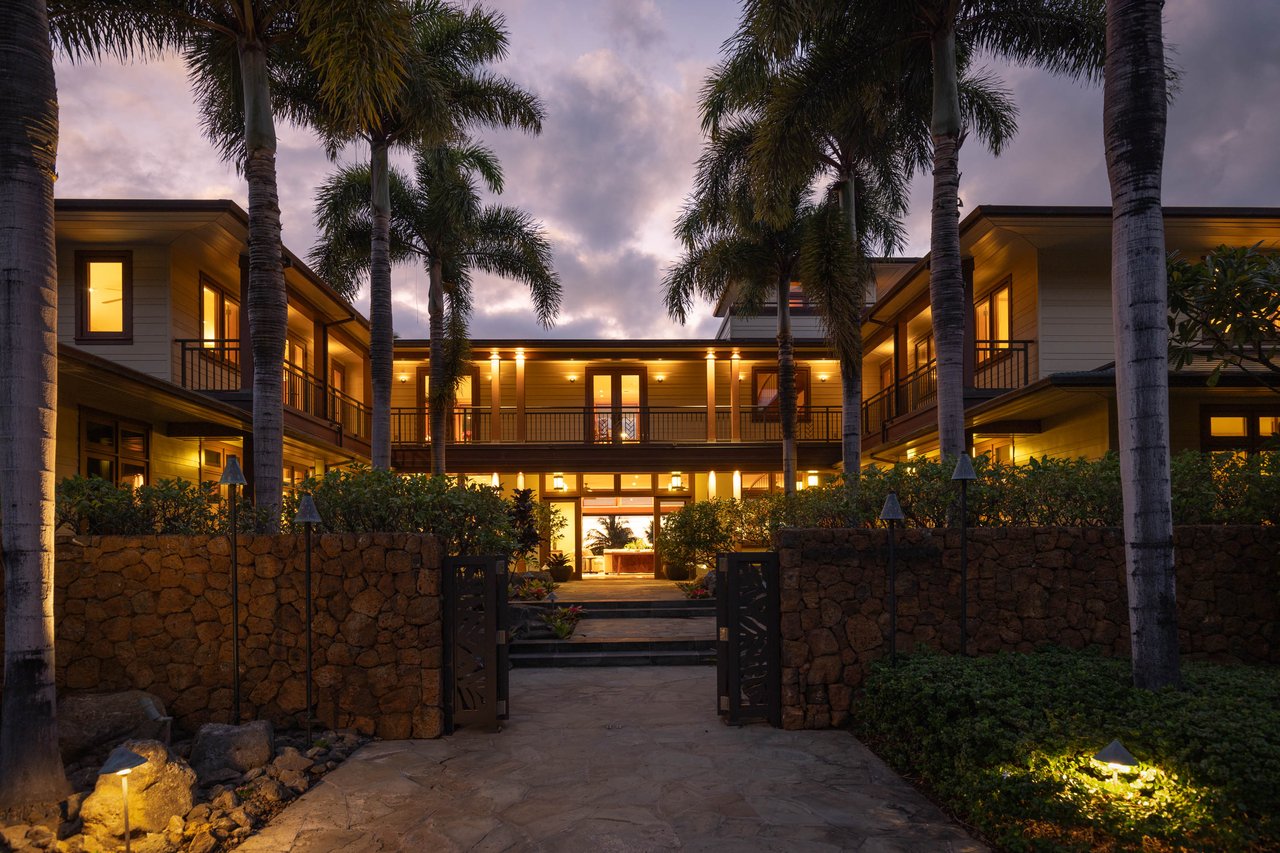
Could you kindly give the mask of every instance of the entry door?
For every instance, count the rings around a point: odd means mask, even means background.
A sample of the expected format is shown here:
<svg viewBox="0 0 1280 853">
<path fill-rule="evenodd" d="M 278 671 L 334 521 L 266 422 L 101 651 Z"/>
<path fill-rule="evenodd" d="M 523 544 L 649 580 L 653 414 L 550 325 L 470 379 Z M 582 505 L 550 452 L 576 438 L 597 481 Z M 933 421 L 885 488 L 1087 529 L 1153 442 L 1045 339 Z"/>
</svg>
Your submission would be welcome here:
<svg viewBox="0 0 1280 853">
<path fill-rule="evenodd" d="M 473 441 L 474 420 L 473 413 L 477 401 L 475 395 L 475 376 L 468 372 L 462 376 L 456 388 L 453 415 L 449 420 L 449 441 L 468 444 Z M 422 410 L 424 420 L 422 433 L 426 440 L 431 441 L 429 408 L 430 392 L 430 376 L 426 373 L 422 373 L 422 392 L 425 403 Z"/>
<path fill-rule="evenodd" d="M 646 401 L 645 372 L 643 368 L 601 369 L 588 371 L 588 408 L 591 420 L 591 433 L 594 443 L 631 443 L 646 440 L 642 415 Z"/>
</svg>

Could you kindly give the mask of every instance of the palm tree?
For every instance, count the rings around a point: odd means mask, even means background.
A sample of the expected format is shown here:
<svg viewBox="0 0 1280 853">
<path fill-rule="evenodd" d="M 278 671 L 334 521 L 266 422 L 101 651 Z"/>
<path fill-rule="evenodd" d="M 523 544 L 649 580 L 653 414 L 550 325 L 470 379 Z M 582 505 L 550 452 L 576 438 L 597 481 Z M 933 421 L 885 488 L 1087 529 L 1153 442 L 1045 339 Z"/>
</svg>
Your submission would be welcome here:
<svg viewBox="0 0 1280 853">
<path fill-rule="evenodd" d="M 1169 450 L 1167 287 L 1161 189 L 1167 107 L 1161 0 L 1107 0 L 1107 55 L 1104 91 L 1104 134 L 1112 203 L 1112 290 L 1117 404 L 1134 685 L 1151 690 L 1179 683 L 1179 674 Z"/>
<path fill-rule="evenodd" d="M 814 22 L 781 47 L 776 45 L 766 2 L 749 6 L 730 45 L 731 52 L 703 88 L 703 127 L 712 132 L 727 117 L 747 114 L 759 117 L 759 132 L 749 156 L 757 205 L 766 217 L 785 218 L 791 213 L 784 201 L 819 175 L 830 177 L 838 194 L 850 241 L 857 251 L 854 268 L 857 301 L 864 304 L 872 276 L 866 259 L 874 248 L 889 255 L 901 248 L 901 220 L 905 213 L 907 182 L 929 160 L 927 81 L 887 60 L 873 33 L 847 16 Z M 847 482 L 856 482 L 860 467 L 862 374 L 861 333 L 856 327 L 851 335 L 835 331 L 833 338 L 841 364 L 843 415 L 843 456 Z M 966 117 L 996 151 L 1013 131 L 1013 111 L 1006 95 L 986 76 L 961 73 L 960 86 Z M 869 209 L 884 211 L 884 215 L 870 220 L 858 212 L 867 193 L 875 198 Z"/>
<path fill-rule="evenodd" d="M 287 95 L 297 117 L 318 127 L 332 155 L 348 142 L 362 139 L 370 148 L 369 166 L 373 211 L 369 267 L 372 395 L 372 464 L 378 468 L 390 467 L 390 409 L 393 367 L 393 336 L 390 237 L 391 205 L 388 180 L 390 148 L 446 144 L 461 130 L 478 125 L 517 127 L 531 133 L 540 133 L 544 111 L 536 97 L 504 78 L 479 70 L 485 64 L 503 59 L 508 41 L 502 16 L 478 7 L 466 11 L 439 0 L 411 0 L 409 4 L 412 23 L 405 81 L 384 109 L 369 117 L 331 114 L 316 96 L 319 86 L 314 74 L 299 74 Z"/>
<path fill-rule="evenodd" d="M 53 188 L 59 125 L 55 79 L 45 3 L 41 0 L 13 0 L 0 5 L 0 473 L 0 542 L 5 588 L 3 699 L 0 708 L 0 810 L 28 803 L 59 801 L 69 790 L 58 748 L 53 637 L 54 573 L 54 464 L 55 460 L 57 267 L 54 246 Z"/>
<path fill-rule="evenodd" d="M 72 59 L 97 58 L 106 53 L 128 58 L 173 49 L 182 50 L 200 107 L 206 136 L 247 176 L 249 203 L 249 284 L 246 296 L 253 367 L 253 498 L 271 530 L 278 529 L 282 494 L 283 444 L 283 373 L 287 316 L 276 165 L 275 105 L 272 93 L 282 74 L 303 64 L 312 69 L 318 81 L 318 96 L 332 112 L 368 121 L 388 107 L 404 76 L 403 58 L 407 47 L 407 8 L 401 0 L 59 0 L 53 20 L 55 38 Z"/>
<path fill-rule="evenodd" d="M 782 438 L 784 486 L 788 494 L 795 490 L 796 453 L 795 436 L 796 396 L 793 342 L 790 321 L 791 282 L 801 280 L 836 336 L 859 336 L 858 318 L 862 307 L 856 297 L 854 252 L 839 221 L 839 211 L 830 201 L 817 204 L 802 200 L 799 192 L 792 196 L 792 216 L 778 226 L 758 216 L 746 159 L 759 130 L 755 121 L 740 118 L 713 131 L 698 162 L 695 189 L 677 223 L 675 233 L 685 246 L 685 254 L 664 276 L 665 300 L 669 315 L 683 324 L 696 294 L 715 301 L 732 291 L 736 306 L 748 313 L 757 313 L 772 297 L 777 311 L 779 414 Z"/>
<path fill-rule="evenodd" d="M 586 540 L 586 547 L 596 556 L 600 556 L 605 549 L 618 549 L 623 548 L 635 538 L 632 529 L 616 515 L 607 515 L 600 518 L 598 526 L 589 533 Z"/>
<path fill-rule="evenodd" d="M 475 270 L 521 281 L 528 286 L 539 322 L 549 329 L 558 313 L 561 299 L 560 281 L 552 268 L 551 249 L 540 226 L 516 207 L 481 204 L 476 183 L 477 176 L 492 193 L 500 193 L 504 182 L 500 166 L 490 150 L 464 141 L 455 145 L 422 148 L 415 152 L 413 180 L 393 168 L 387 173 L 390 202 L 389 255 L 392 262 L 418 259 L 426 266 L 429 277 L 430 376 L 428 409 L 430 421 L 433 474 L 444 475 L 447 413 L 452 409 L 456 385 L 468 355 L 468 325 L 471 308 L 471 272 Z M 353 165 L 342 168 L 321 187 L 315 209 L 322 236 L 311 256 L 316 268 L 346 294 L 352 293 L 369 268 L 373 213 L 369 195 L 370 169 Z"/>
</svg>

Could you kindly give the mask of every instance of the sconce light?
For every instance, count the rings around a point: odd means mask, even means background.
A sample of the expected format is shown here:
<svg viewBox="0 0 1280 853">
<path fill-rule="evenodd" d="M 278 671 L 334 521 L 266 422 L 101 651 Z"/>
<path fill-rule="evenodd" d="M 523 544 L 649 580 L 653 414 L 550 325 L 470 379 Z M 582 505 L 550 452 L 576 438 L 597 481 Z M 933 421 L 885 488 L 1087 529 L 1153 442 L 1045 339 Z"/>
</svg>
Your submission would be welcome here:
<svg viewBox="0 0 1280 853">
<path fill-rule="evenodd" d="M 660 384 L 665 381 L 665 374 L 656 374 L 656 381 Z"/>
<path fill-rule="evenodd" d="M 683 481 L 682 474 L 678 472 L 673 472 L 670 479 L 670 490 L 674 491 L 683 489 Z"/>
<path fill-rule="evenodd" d="M 567 378 L 570 383 L 575 383 L 578 378 L 576 374 L 567 374 Z"/>
<path fill-rule="evenodd" d="M 557 473 L 553 475 L 553 489 L 559 491 L 566 491 L 566 485 L 565 480 L 562 474 Z"/>
<path fill-rule="evenodd" d="M 407 383 L 409 378 L 407 374 L 403 373 L 398 375 L 398 381 L 402 384 Z"/>
<path fill-rule="evenodd" d="M 819 484 L 819 475 L 815 472 L 809 472 L 806 479 L 806 483 L 808 487 L 817 487 Z"/>
<path fill-rule="evenodd" d="M 746 376 L 744 372 L 739 372 L 738 374 L 738 378 L 741 382 L 741 380 L 745 380 Z"/>
<path fill-rule="evenodd" d="M 819 374 L 818 378 L 821 383 L 827 382 L 829 377 L 828 374 Z"/>
</svg>

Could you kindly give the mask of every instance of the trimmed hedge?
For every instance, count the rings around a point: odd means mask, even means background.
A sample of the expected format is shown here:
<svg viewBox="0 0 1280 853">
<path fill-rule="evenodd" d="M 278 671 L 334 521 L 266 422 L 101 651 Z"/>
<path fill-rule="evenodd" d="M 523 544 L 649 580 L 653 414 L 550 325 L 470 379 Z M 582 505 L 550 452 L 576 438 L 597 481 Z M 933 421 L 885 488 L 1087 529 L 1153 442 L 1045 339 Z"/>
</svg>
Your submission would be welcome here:
<svg viewBox="0 0 1280 853">
<path fill-rule="evenodd" d="M 900 773 L 918 781 L 947 808 L 1005 851 L 1280 850 L 1280 672 L 1271 668 L 1184 664 L 1182 689 L 1151 692 L 1131 687 L 1129 663 L 1083 652 L 1049 649 L 1037 653 L 963 659 L 925 652 L 900 659 L 897 669 L 877 665 L 854 709 L 854 732 Z M 1141 761 L 1135 773 L 1119 775 L 1092 760 L 1092 755 L 1116 737 Z"/>
</svg>

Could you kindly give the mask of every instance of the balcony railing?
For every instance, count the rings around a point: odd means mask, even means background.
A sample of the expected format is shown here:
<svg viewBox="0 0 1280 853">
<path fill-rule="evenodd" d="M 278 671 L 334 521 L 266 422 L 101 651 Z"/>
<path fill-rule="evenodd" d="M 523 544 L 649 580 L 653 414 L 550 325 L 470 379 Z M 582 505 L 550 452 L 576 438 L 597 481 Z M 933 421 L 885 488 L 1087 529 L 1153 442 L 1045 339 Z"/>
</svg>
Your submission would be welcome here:
<svg viewBox="0 0 1280 853">
<path fill-rule="evenodd" d="M 368 407 L 295 364 L 285 361 L 283 365 L 283 403 L 288 407 L 330 422 L 345 434 L 367 439 L 371 433 L 371 414 Z M 231 340 L 181 339 L 176 341 L 180 348 L 180 380 L 182 387 L 195 391 L 222 392 L 242 390 L 240 341 Z"/>
<path fill-rule="evenodd" d="M 887 423 L 900 415 L 904 415 L 934 404 L 937 398 L 937 367 L 935 361 L 931 361 L 866 400 L 862 406 L 862 428 L 864 435 L 872 436 L 883 431 Z M 972 379 L 972 388 L 994 391 L 1008 391 L 1023 387 L 1030 382 L 1030 350 L 1033 342 L 1024 340 L 994 341 L 976 341 L 974 373 Z"/>
<path fill-rule="evenodd" d="M 702 444 L 708 442 L 707 411 L 704 407 L 626 407 L 608 410 L 580 407 L 525 409 L 522 429 L 518 412 L 510 407 L 501 409 L 497 434 L 491 431 L 495 421 L 489 407 L 458 406 L 446 419 L 447 441 L 454 444 L 501 443 L 625 445 L 655 443 L 678 444 Z M 838 442 L 841 438 L 841 410 L 837 407 L 802 407 L 797 416 L 796 435 L 798 442 Z M 776 409 L 743 408 L 739 414 L 739 442 L 773 442 L 781 440 L 781 428 Z M 392 411 L 392 443 L 419 446 L 430 440 L 429 414 L 421 408 L 397 408 Z M 713 420 L 717 442 L 733 441 L 732 410 L 727 407 L 717 407 Z"/>
</svg>

